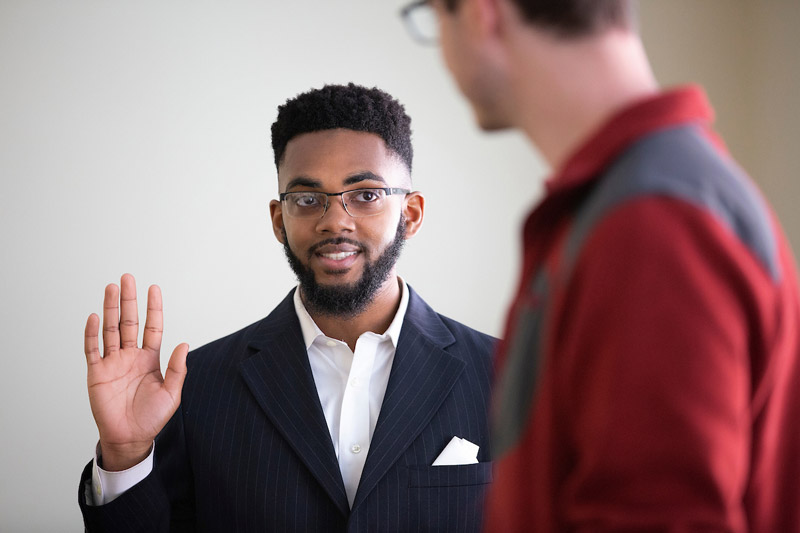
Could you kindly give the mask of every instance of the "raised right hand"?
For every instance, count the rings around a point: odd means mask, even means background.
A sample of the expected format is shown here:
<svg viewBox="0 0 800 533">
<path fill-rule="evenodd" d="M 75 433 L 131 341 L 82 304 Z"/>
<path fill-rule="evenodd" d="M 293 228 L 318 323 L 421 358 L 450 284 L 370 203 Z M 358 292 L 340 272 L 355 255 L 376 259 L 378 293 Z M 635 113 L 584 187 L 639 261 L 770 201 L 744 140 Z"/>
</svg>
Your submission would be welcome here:
<svg viewBox="0 0 800 533">
<path fill-rule="evenodd" d="M 88 371 L 87 381 L 91 408 L 99 431 L 103 468 L 110 471 L 124 470 L 142 461 L 149 453 L 153 440 L 177 409 L 186 372 L 187 344 L 180 344 L 174 349 L 163 377 L 160 368 L 160 350 L 163 324 L 161 292 L 157 285 L 150 286 L 148 293 L 146 321 L 141 349 L 138 345 L 138 313 L 135 281 L 132 275 L 126 274 L 121 277 L 121 289 L 115 284 L 108 285 L 105 290 L 103 318 L 103 352 L 101 357 L 98 340 L 99 316 L 93 313 L 89 316 L 85 330 L 85 349 Z"/>
</svg>

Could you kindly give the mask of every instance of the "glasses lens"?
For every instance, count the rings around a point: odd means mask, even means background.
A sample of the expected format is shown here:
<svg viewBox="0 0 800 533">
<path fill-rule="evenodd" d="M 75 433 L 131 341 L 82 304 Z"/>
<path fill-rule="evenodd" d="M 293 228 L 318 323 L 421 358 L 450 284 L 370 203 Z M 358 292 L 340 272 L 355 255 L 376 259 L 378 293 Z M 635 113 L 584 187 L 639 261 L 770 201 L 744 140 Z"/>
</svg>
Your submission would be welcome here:
<svg viewBox="0 0 800 533">
<path fill-rule="evenodd" d="M 385 204 L 386 194 L 384 190 L 380 189 L 358 189 L 343 194 L 343 199 L 349 214 L 354 217 L 364 217 L 378 214 L 383 211 Z"/>
<path fill-rule="evenodd" d="M 413 9 L 409 10 L 406 14 L 406 20 L 409 31 L 416 40 L 425 44 L 433 44 L 438 42 L 439 34 L 439 28 L 437 19 L 434 10 L 428 2 L 415 5 Z"/>
<path fill-rule="evenodd" d="M 302 218 L 321 217 L 324 212 L 327 199 L 326 195 L 320 193 L 308 192 L 287 193 L 284 199 L 288 215 L 297 218 Z"/>
</svg>

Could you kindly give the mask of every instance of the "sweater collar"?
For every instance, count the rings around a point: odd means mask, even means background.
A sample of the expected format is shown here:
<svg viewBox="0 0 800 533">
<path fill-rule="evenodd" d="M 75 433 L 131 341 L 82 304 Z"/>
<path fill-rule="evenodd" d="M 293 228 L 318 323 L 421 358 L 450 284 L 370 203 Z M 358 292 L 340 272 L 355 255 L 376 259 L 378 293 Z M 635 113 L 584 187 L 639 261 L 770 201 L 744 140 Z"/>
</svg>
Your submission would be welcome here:
<svg viewBox="0 0 800 533">
<path fill-rule="evenodd" d="M 643 136 L 656 131 L 693 122 L 709 127 L 713 119 L 713 111 L 702 88 L 691 85 L 659 93 L 653 96 L 637 101 L 615 113 L 581 144 L 545 184 L 549 195 L 562 189 L 578 186 L 590 180 L 605 168 L 631 144 Z"/>
</svg>

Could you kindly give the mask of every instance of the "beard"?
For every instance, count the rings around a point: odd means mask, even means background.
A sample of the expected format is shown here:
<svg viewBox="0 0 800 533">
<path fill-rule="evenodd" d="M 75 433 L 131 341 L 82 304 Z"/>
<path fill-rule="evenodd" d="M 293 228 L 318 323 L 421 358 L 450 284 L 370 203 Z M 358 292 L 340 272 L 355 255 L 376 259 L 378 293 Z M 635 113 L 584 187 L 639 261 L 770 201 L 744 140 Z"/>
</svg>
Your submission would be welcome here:
<svg viewBox="0 0 800 533">
<path fill-rule="evenodd" d="M 304 304 L 310 312 L 345 318 L 351 318 L 363 312 L 372 301 L 376 293 L 388 278 L 398 259 L 405 242 L 405 217 L 401 215 L 394 239 L 374 262 L 365 261 L 363 272 L 359 280 L 351 284 L 333 285 L 324 285 L 317 283 L 313 270 L 301 262 L 299 258 L 292 251 L 289 245 L 285 229 L 282 229 L 284 251 L 289 263 L 299 282 Z M 308 255 L 310 260 L 315 248 L 328 244 L 351 244 L 360 248 L 360 252 L 368 256 L 370 249 L 360 242 L 340 237 L 322 241 L 314 245 Z"/>
</svg>

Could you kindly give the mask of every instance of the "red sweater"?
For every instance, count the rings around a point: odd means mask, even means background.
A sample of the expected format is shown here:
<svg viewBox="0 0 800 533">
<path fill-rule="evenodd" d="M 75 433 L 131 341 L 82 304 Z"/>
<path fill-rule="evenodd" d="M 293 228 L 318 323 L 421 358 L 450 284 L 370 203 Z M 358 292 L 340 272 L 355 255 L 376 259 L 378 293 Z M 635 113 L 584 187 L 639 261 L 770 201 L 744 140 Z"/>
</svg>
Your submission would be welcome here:
<svg viewBox="0 0 800 533">
<path fill-rule="evenodd" d="M 495 405 L 496 476 L 489 495 L 485 526 L 488 531 L 800 531 L 800 302 L 795 265 L 785 239 L 765 201 L 709 132 L 711 112 L 701 90 L 687 87 L 639 103 L 614 116 L 579 149 L 549 183 L 547 195 L 528 218 L 524 230 L 524 265 L 519 291 L 510 311 L 505 340 L 500 349 Z"/>
</svg>

